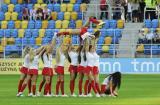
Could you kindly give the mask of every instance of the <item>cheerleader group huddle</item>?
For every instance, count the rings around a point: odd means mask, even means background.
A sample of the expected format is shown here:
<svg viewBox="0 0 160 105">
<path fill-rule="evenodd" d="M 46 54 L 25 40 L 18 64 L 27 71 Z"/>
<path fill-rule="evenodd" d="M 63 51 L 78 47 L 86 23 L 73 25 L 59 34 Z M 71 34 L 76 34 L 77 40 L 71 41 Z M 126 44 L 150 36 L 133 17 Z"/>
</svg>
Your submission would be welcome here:
<svg viewBox="0 0 160 105">
<path fill-rule="evenodd" d="M 52 39 L 52 42 L 47 45 L 41 47 L 37 49 L 34 49 L 30 47 L 26 47 L 23 54 L 24 58 L 24 63 L 21 69 L 20 70 L 21 74 L 18 86 L 18 92 L 17 96 L 23 96 L 23 93 L 28 84 L 28 88 L 29 92 L 28 96 L 36 97 L 37 96 L 41 96 L 41 91 L 44 85 L 44 91 L 43 96 L 48 97 L 54 96 L 57 97 L 61 96 L 62 97 L 67 97 L 69 96 L 65 94 L 64 90 L 64 73 L 65 59 L 67 59 L 70 63 L 69 69 L 68 69 L 70 73 L 70 86 L 69 84 L 70 92 L 70 96 L 73 97 L 92 97 L 91 90 L 93 90 L 95 94 L 96 97 L 106 96 L 107 95 L 115 97 L 118 96 L 117 89 L 119 89 L 121 84 L 121 73 L 119 72 L 114 73 L 105 78 L 101 86 L 100 87 L 99 80 L 99 55 L 97 55 L 96 50 L 96 43 L 98 38 L 100 34 L 99 30 L 93 34 L 87 32 L 87 27 L 84 27 L 81 29 L 71 33 L 67 32 L 59 33 L 54 33 L 54 35 Z M 75 34 L 75 33 L 80 35 L 81 41 L 80 45 L 73 45 L 71 44 L 67 45 L 62 41 L 64 36 L 64 35 L 68 35 Z M 44 65 L 44 67 L 42 71 L 42 75 L 43 77 L 41 82 L 39 86 L 38 92 L 36 92 L 36 82 L 37 84 L 39 58 L 41 58 Z M 57 81 L 55 90 L 56 90 L 55 94 L 52 93 L 52 78 L 54 74 L 53 70 L 54 71 L 55 71 L 57 75 Z M 78 85 L 79 93 L 77 96 L 74 92 L 75 85 L 75 81 L 78 74 L 79 78 L 79 82 Z M 55 47 L 56 51 L 55 60 L 56 58 L 56 63 L 54 67 L 53 68 L 52 60 L 53 62 L 52 52 Z M 101 25 L 103 24 L 92 18 L 89 18 L 89 23 L 90 21 L 92 22 Z M 56 48 L 56 43 L 56 39 L 58 38 L 62 39 L 61 40 L 61 44 Z M 82 92 L 82 91 L 84 87 L 84 92 Z M 84 76 L 85 78 L 87 80 L 84 80 Z M 60 91 L 61 89 L 61 93 L 60 95 Z"/>
</svg>

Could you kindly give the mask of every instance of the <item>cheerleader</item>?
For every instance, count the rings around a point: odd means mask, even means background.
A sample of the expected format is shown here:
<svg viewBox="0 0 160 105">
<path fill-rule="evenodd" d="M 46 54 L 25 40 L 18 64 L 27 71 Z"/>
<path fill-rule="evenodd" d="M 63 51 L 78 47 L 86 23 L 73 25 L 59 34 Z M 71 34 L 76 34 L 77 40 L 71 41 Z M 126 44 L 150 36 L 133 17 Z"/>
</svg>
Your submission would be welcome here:
<svg viewBox="0 0 160 105">
<path fill-rule="evenodd" d="M 36 50 L 33 50 L 33 49 L 29 52 L 30 56 L 30 64 L 29 71 L 28 71 L 26 79 L 24 81 L 19 93 L 18 92 L 17 96 L 23 96 L 23 94 L 22 94 L 27 85 L 28 82 L 31 78 L 32 82 L 31 80 L 32 88 L 32 93 L 33 95 L 31 96 L 35 97 L 36 95 L 36 83 L 38 75 L 38 61 L 40 56 L 41 56 L 45 49 L 46 48 L 42 47 Z"/>
<path fill-rule="evenodd" d="M 44 47 L 46 47 L 46 48 L 45 52 L 44 52 L 41 57 L 42 59 L 43 64 L 44 62 L 44 67 L 42 71 L 43 79 L 40 84 L 39 89 L 38 93 L 37 91 L 37 96 L 40 96 L 41 95 L 41 91 L 44 84 L 45 84 L 44 92 L 44 96 L 52 96 L 51 91 L 52 87 L 51 89 L 52 83 L 53 71 L 52 67 L 53 69 L 52 64 L 53 59 L 52 54 L 53 50 L 56 44 L 57 33 L 54 33 L 54 35 L 52 39 L 52 42 Z"/>
<path fill-rule="evenodd" d="M 56 89 L 56 97 L 60 96 L 59 95 L 59 89 L 61 89 L 62 98 L 63 97 L 68 97 L 64 92 L 64 70 L 65 58 L 66 60 L 65 54 L 67 49 L 63 42 L 61 41 L 62 42 L 60 46 L 56 49 L 56 63 L 55 70 L 57 74 L 57 78 Z"/>
<path fill-rule="evenodd" d="M 121 73 L 120 72 L 116 72 L 112 74 L 111 74 L 105 78 L 101 86 L 101 95 L 103 96 L 108 95 L 114 97 L 118 96 L 118 94 L 117 90 L 120 89 L 121 83 Z"/>
<path fill-rule="evenodd" d="M 76 97 L 76 95 L 74 93 L 75 84 L 75 80 L 77 76 L 77 71 L 78 73 L 77 69 L 78 63 L 78 51 L 79 53 L 78 49 L 79 51 L 78 46 L 74 45 L 69 45 L 67 53 L 68 57 L 67 55 L 68 59 L 69 63 L 70 62 L 69 70 L 70 74 L 70 89 L 71 95 L 72 97 Z"/>
<path fill-rule="evenodd" d="M 86 97 L 89 96 L 88 93 L 88 87 L 90 82 L 91 86 L 91 87 L 94 91 L 96 95 L 96 97 L 100 97 L 100 96 L 96 88 L 94 78 L 92 74 L 93 69 L 95 60 L 94 55 L 93 56 L 95 49 L 94 51 L 94 47 L 91 45 L 89 45 L 89 40 L 87 39 L 85 39 L 85 44 L 84 42 L 85 50 L 85 55 L 87 59 L 87 67 L 85 71 L 85 76 L 89 79 L 86 80 L 84 88 L 85 92 L 84 96 Z"/>
<path fill-rule="evenodd" d="M 23 51 L 24 62 L 22 68 L 21 66 L 20 73 L 21 73 L 19 82 L 18 87 L 18 93 L 19 93 L 21 88 L 24 81 L 27 76 L 27 75 L 29 68 L 29 60 L 30 58 L 29 53 L 31 48 L 29 47 L 25 47 Z M 31 80 L 29 80 L 28 84 L 29 94 L 29 96 L 31 92 L 30 83 Z"/>
</svg>

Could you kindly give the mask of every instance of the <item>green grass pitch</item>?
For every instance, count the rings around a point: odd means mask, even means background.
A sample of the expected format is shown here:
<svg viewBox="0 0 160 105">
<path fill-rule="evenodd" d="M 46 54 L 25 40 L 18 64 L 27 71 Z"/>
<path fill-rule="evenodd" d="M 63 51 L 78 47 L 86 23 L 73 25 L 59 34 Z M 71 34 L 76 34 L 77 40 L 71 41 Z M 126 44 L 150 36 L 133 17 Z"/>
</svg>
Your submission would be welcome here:
<svg viewBox="0 0 160 105">
<path fill-rule="evenodd" d="M 53 97 L 49 98 L 43 97 L 38 97 L 34 98 L 25 96 L 26 97 L 16 97 L 17 89 L 17 84 L 19 77 L 18 75 L 0 75 L 0 105 L 160 105 L 160 75 L 123 75 L 121 88 L 119 91 L 119 97 L 115 98 L 109 97 L 95 98 L 97 97 L 87 98 L 78 98 L 80 97 L 75 98 L 67 97 L 69 98 L 65 98 L 57 97 L 59 98 Z M 69 75 L 65 75 L 65 88 L 66 94 L 69 94 Z M 54 76 L 53 79 L 53 86 L 52 91 L 56 92 L 55 91 L 56 76 Z M 37 86 L 38 89 L 39 83 L 40 79 L 41 81 L 41 76 L 39 76 Z M 102 81 L 104 77 L 104 75 L 100 75 L 100 81 Z M 28 91 L 27 89 L 26 89 L 24 94 L 27 95 Z M 76 92 L 74 93 L 78 93 L 77 84 L 76 85 Z"/>
</svg>

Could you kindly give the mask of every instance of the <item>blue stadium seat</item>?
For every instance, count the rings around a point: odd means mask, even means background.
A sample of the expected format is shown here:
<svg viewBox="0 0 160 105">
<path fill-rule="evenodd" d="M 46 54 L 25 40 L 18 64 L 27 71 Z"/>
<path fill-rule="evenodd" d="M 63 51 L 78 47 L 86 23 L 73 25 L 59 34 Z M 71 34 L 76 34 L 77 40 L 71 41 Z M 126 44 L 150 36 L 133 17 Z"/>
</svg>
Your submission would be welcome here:
<svg viewBox="0 0 160 105">
<path fill-rule="evenodd" d="M 42 21 L 36 21 L 35 23 L 35 27 L 36 29 L 40 29 L 42 26 Z"/>
<path fill-rule="evenodd" d="M 109 52 L 109 54 L 113 55 L 116 54 L 116 46 L 114 45 L 110 45 Z"/>
<path fill-rule="evenodd" d="M 31 36 L 32 34 L 30 29 L 26 29 L 24 34 L 25 38 L 31 38 Z"/>
<path fill-rule="evenodd" d="M 57 19 L 60 20 L 64 20 L 64 12 L 59 12 L 57 16 Z"/>
<path fill-rule="evenodd" d="M 144 21 L 145 27 L 147 28 L 151 28 L 152 27 L 152 23 L 151 20 L 148 19 Z"/>
<path fill-rule="evenodd" d="M 97 47 L 96 51 L 98 55 L 101 55 L 103 53 L 102 50 L 102 45 L 97 45 Z"/>
<path fill-rule="evenodd" d="M 158 55 L 159 53 L 159 46 L 157 45 L 152 45 L 151 48 L 152 52 L 150 52 L 154 55 Z"/>
<path fill-rule="evenodd" d="M 29 44 L 29 40 L 31 39 L 27 38 L 22 38 L 22 45 L 24 45 L 24 46 Z"/>
<path fill-rule="evenodd" d="M 152 28 L 158 28 L 159 24 L 159 20 L 157 19 L 153 19 L 152 22 Z"/>
<path fill-rule="evenodd" d="M 112 37 L 112 44 L 118 44 L 119 42 L 119 38 L 117 37 Z"/>
<path fill-rule="evenodd" d="M 80 4 L 74 4 L 73 11 L 80 12 Z"/>
<path fill-rule="evenodd" d="M 151 54 L 151 45 L 144 45 L 144 54 L 148 55 Z"/>
<path fill-rule="evenodd" d="M 74 28 L 76 27 L 76 24 L 74 20 L 71 20 L 69 24 L 69 28 L 75 29 Z"/>
<path fill-rule="evenodd" d="M 72 38 L 72 44 L 75 45 L 79 44 L 80 42 L 80 40 L 78 36 L 77 35 L 73 35 Z"/>
<path fill-rule="evenodd" d="M 8 27 L 7 25 L 8 29 L 14 29 L 15 27 L 15 22 L 13 21 L 8 21 Z"/>
<path fill-rule="evenodd" d="M 4 12 L 0 12 L 0 21 L 4 20 L 5 18 Z"/>
<path fill-rule="evenodd" d="M 22 17 L 23 15 L 21 11 L 18 15 L 18 20 L 22 20 Z"/>
<path fill-rule="evenodd" d="M 109 21 L 110 27 L 110 28 L 114 28 L 113 29 L 117 28 L 117 21 L 115 20 L 111 20 Z"/>
<path fill-rule="evenodd" d="M 33 29 L 32 32 L 32 37 L 37 38 L 39 35 L 39 30 L 37 29 Z"/>
<path fill-rule="evenodd" d="M 76 3 L 81 4 L 82 2 L 82 0 L 77 0 Z"/>
<path fill-rule="evenodd" d="M 53 30 L 49 29 L 46 29 L 45 33 L 45 37 L 50 38 L 54 37 L 53 36 Z"/>
<path fill-rule="evenodd" d="M 119 38 L 122 36 L 122 30 L 120 29 L 116 29 L 115 32 L 115 36 Z"/>
<path fill-rule="evenodd" d="M 104 41 L 105 37 L 101 36 L 100 36 L 97 42 L 98 45 L 104 44 L 105 40 Z"/>
<path fill-rule="evenodd" d="M 20 13 L 22 10 L 22 6 L 20 4 L 16 4 L 14 10 L 15 12 Z"/>
<path fill-rule="evenodd" d="M 54 5 L 53 4 L 49 4 L 47 5 L 48 9 L 50 9 L 52 12 L 54 9 Z"/>
<path fill-rule="evenodd" d="M 8 11 L 8 5 L 6 4 L 2 4 L 1 7 L 1 11 L 5 13 L 6 12 Z"/>
<path fill-rule="evenodd" d="M 4 37 L 4 30 L 2 29 L 0 29 L 0 38 Z"/>
<path fill-rule="evenodd" d="M 11 30 L 9 29 L 5 29 L 4 34 L 5 37 L 10 38 L 11 36 Z"/>
<path fill-rule="evenodd" d="M 28 4 L 27 7 L 29 10 L 33 9 L 33 4 Z"/>
<path fill-rule="evenodd" d="M 29 45 L 35 45 L 35 38 L 31 37 L 29 41 Z"/>
<path fill-rule="evenodd" d="M 54 11 L 56 12 L 60 12 L 60 4 L 54 4 Z"/>
<path fill-rule="evenodd" d="M 109 34 L 107 34 L 107 31 L 108 30 L 104 29 L 99 30 L 101 31 L 101 36 L 105 37 Z"/>
<path fill-rule="evenodd" d="M 107 29 L 106 33 L 108 35 L 106 36 L 114 37 L 114 29 Z"/>
<path fill-rule="evenodd" d="M 50 38 L 43 37 L 45 38 L 42 39 L 42 44 L 45 45 L 43 44 L 48 44 L 50 40 Z"/>
<path fill-rule="evenodd" d="M 29 21 L 28 24 L 28 29 L 34 29 L 35 25 L 35 22 L 33 21 Z"/>
<path fill-rule="evenodd" d="M 82 12 L 79 12 L 78 15 L 78 19 L 82 20 L 83 17 Z"/>
<path fill-rule="evenodd" d="M 17 4 L 17 0 L 10 0 L 11 4 Z"/>
<path fill-rule="evenodd" d="M 110 28 L 110 24 L 109 20 L 105 20 L 105 26 L 104 24 L 103 28 L 108 29 Z"/>
<path fill-rule="evenodd" d="M 55 27 L 55 21 L 51 20 L 48 22 L 48 29 L 54 29 Z"/>
<path fill-rule="evenodd" d="M 17 38 L 18 36 L 18 30 L 16 29 L 12 29 L 11 32 L 11 37 Z"/>
<path fill-rule="evenodd" d="M 15 38 L 15 44 L 18 45 L 22 45 L 22 38 Z"/>
</svg>

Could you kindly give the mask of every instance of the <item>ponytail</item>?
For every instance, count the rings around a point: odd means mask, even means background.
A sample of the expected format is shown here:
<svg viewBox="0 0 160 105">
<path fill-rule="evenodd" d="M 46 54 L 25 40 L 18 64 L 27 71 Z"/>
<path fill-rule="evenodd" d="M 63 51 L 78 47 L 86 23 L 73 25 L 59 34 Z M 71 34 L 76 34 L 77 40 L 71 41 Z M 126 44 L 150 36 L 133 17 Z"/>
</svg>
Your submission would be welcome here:
<svg viewBox="0 0 160 105">
<path fill-rule="evenodd" d="M 67 50 L 66 55 L 68 60 L 71 64 L 71 59 Z"/>
</svg>

